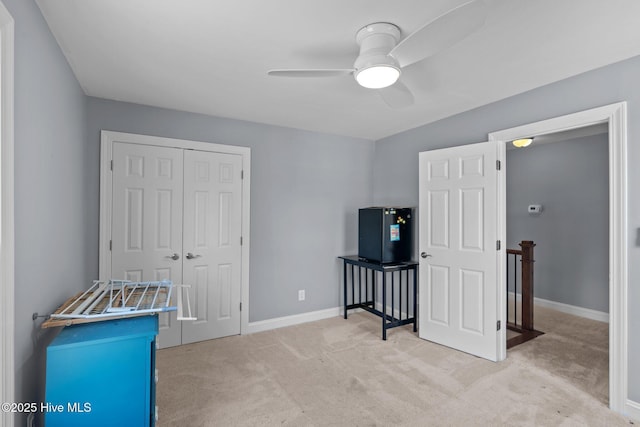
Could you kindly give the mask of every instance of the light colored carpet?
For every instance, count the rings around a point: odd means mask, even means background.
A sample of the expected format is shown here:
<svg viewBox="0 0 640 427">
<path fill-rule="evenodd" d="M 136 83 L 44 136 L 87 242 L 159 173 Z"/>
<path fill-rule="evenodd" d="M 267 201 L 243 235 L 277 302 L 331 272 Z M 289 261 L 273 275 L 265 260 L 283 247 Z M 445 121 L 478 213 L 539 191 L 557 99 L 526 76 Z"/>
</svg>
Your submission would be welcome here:
<svg viewBox="0 0 640 427">
<path fill-rule="evenodd" d="M 608 382 L 607 325 L 545 309 L 536 308 L 536 328 L 545 331 L 544 335 L 510 350 L 506 362 L 493 363 L 419 339 L 409 326 L 389 330 L 387 342 L 380 340 L 380 319 L 368 313 L 350 314 L 349 319 L 336 318 L 250 335 L 231 337 L 162 350 L 157 353 L 157 365 L 160 373 L 157 394 L 160 426 L 415 426 L 503 425 L 622 426 L 631 422 L 607 408 Z"/>
</svg>

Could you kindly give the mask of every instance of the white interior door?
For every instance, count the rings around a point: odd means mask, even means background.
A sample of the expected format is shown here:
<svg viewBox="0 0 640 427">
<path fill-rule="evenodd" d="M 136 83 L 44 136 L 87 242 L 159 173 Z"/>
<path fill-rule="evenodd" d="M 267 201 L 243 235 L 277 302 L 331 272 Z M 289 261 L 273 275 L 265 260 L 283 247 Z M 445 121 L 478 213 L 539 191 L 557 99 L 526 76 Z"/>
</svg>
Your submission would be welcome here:
<svg viewBox="0 0 640 427">
<path fill-rule="evenodd" d="M 111 278 L 135 281 L 156 281 L 167 279 L 180 284 L 182 276 L 183 172 L 183 150 L 180 149 L 123 143 L 113 143 L 112 263 L 111 270 Z M 176 320 L 176 313 L 162 313 L 159 318 L 160 336 L 159 343 L 164 347 L 180 344 L 180 324 Z"/>
<path fill-rule="evenodd" d="M 490 142 L 423 152 L 419 155 L 419 244 L 421 254 L 419 269 L 419 337 L 494 361 L 499 359 L 498 320 L 503 319 L 504 303 L 499 304 L 500 296 L 499 258 L 505 251 L 498 246 L 500 231 L 499 219 L 505 214 L 497 209 L 504 209 L 498 198 L 498 183 L 497 160 L 503 156 L 498 150 L 504 150 L 504 145 Z"/>
<path fill-rule="evenodd" d="M 198 320 L 182 322 L 182 342 L 187 343 L 216 338 L 240 333 L 241 271 L 241 230 L 242 186 L 241 181 L 242 159 L 240 155 L 195 151 L 185 151 L 184 158 L 184 231 L 183 238 L 184 256 L 183 283 L 191 285 L 190 296 L 193 314 Z"/>
</svg>

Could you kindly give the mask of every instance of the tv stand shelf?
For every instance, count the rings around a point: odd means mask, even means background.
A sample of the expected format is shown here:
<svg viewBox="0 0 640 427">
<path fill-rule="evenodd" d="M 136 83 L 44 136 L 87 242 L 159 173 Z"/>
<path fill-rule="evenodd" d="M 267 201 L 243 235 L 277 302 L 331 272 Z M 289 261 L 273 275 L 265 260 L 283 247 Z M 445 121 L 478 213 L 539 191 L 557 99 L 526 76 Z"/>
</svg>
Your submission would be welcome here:
<svg viewBox="0 0 640 427">
<path fill-rule="evenodd" d="M 343 262 L 343 292 L 344 318 L 347 319 L 348 310 L 363 309 L 382 318 L 382 339 L 386 340 L 388 329 L 413 323 L 413 332 L 417 332 L 417 271 L 418 263 L 414 261 L 386 264 L 368 261 L 353 255 L 339 257 Z M 381 277 L 381 296 L 377 295 L 376 283 Z M 349 284 L 351 298 L 349 301 Z M 381 300 L 378 303 L 376 297 Z"/>
</svg>

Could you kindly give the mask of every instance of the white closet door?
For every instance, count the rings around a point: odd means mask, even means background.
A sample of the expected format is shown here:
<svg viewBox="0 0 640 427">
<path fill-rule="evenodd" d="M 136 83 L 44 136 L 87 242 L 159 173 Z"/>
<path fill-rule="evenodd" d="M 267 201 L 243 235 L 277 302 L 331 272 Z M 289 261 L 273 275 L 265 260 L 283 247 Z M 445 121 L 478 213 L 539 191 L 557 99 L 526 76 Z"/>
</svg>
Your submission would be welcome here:
<svg viewBox="0 0 640 427">
<path fill-rule="evenodd" d="M 189 150 L 184 152 L 184 218 L 183 241 L 184 255 L 183 284 L 191 285 L 190 296 L 193 314 L 198 320 L 182 322 L 182 342 L 187 343 L 216 338 L 240 333 L 241 271 L 241 223 L 242 195 L 241 172 L 242 160 L 240 155 L 206 152 Z"/>
<path fill-rule="evenodd" d="M 182 234 L 183 212 L 183 150 L 180 149 L 123 143 L 113 143 L 113 197 L 112 220 L 112 278 L 136 281 L 155 281 L 168 279 L 180 284 L 182 277 Z M 160 334 L 159 344 L 164 347 L 180 344 L 180 324 L 176 320 L 176 313 L 162 313 L 159 318 Z"/>
</svg>

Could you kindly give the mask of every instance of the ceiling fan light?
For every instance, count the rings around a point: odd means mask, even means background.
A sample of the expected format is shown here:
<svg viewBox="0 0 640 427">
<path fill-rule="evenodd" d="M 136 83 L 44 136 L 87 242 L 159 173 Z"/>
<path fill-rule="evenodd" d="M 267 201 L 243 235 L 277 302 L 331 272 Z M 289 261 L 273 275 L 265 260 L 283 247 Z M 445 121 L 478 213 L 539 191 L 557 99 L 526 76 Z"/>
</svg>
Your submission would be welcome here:
<svg viewBox="0 0 640 427">
<path fill-rule="evenodd" d="M 533 138 L 523 138 L 512 141 L 512 143 L 513 145 L 518 148 L 523 148 L 528 146 L 533 142 Z"/>
<path fill-rule="evenodd" d="M 385 65 L 376 65 L 356 71 L 355 76 L 357 82 L 362 86 L 366 88 L 377 89 L 384 88 L 390 86 L 396 82 L 400 75 L 400 70 L 394 66 L 383 64 Z"/>
</svg>

